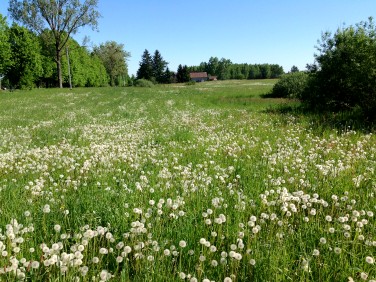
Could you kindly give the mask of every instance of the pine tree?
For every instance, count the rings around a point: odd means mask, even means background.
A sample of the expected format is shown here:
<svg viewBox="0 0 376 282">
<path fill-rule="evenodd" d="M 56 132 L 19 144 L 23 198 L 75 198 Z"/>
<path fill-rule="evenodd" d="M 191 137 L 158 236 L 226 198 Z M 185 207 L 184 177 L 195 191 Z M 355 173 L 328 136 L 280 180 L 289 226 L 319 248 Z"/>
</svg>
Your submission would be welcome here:
<svg viewBox="0 0 376 282">
<path fill-rule="evenodd" d="M 137 79 L 146 79 L 151 80 L 153 76 L 153 60 L 148 50 L 146 48 L 143 54 L 141 61 L 139 65 L 141 65 L 140 66 L 137 72 Z"/>
<path fill-rule="evenodd" d="M 190 75 L 189 70 L 187 66 L 187 65 L 182 66 L 181 63 L 178 67 L 177 74 L 177 82 L 181 83 L 190 81 Z"/>
<path fill-rule="evenodd" d="M 152 62 L 153 70 L 153 76 L 158 83 L 163 83 L 164 77 L 165 69 L 168 63 L 165 61 L 164 60 L 161 54 L 158 50 L 156 50 L 153 57 L 153 64 Z"/>
</svg>

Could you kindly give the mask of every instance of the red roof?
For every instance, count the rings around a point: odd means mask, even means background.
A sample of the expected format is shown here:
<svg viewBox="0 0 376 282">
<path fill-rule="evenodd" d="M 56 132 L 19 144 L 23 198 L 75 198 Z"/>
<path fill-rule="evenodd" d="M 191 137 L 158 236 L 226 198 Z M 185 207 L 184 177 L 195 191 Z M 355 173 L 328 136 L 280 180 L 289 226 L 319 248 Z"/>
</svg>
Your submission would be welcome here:
<svg viewBox="0 0 376 282">
<path fill-rule="evenodd" d="M 207 78 L 208 76 L 206 72 L 191 72 L 190 74 L 190 78 Z"/>
</svg>

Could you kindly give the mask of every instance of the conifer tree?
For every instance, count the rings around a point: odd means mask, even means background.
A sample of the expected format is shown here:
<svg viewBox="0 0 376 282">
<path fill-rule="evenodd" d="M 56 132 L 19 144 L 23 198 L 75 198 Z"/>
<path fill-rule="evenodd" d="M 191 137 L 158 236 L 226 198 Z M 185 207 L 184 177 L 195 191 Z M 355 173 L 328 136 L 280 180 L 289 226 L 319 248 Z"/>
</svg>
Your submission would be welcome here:
<svg viewBox="0 0 376 282">
<path fill-rule="evenodd" d="M 153 76 L 153 61 L 151 56 L 148 50 L 146 48 L 143 54 L 141 61 L 139 65 L 139 68 L 137 72 L 137 79 L 144 79 L 151 80 Z"/>
</svg>

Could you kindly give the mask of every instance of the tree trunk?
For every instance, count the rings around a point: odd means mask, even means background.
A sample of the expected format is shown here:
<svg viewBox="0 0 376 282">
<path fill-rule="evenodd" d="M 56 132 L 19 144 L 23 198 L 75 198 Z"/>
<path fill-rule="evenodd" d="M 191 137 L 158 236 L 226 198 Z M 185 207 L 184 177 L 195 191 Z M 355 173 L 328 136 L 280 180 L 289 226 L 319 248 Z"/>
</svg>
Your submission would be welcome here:
<svg viewBox="0 0 376 282">
<path fill-rule="evenodd" d="M 61 44 L 56 43 L 56 58 L 55 58 L 57 66 L 57 70 L 58 78 L 59 88 L 63 88 L 62 69 L 61 71 L 61 58 L 59 45 Z"/>
</svg>

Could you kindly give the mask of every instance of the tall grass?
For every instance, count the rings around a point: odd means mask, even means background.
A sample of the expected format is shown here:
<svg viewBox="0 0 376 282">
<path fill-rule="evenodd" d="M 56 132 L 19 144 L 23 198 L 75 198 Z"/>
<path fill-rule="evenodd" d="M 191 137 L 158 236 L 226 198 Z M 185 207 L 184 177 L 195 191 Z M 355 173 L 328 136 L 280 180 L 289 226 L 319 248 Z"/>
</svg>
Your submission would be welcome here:
<svg viewBox="0 0 376 282">
<path fill-rule="evenodd" d="M 265 110 L 288 104 L 284 99 L 260 99 L 261 95 L 269 92 L 275 81 L 232 81 L 137 88 L 108 88 L 61 90 L 35 90 L 27 92 L 0 93 L 0 279 L 6 281 L 22 280 L 31 281 L 345 281 L 372 281 L 376 280 L 375 257 L 376 157 L 375 136 L 351 130 L 340 132 L 328 129 L 318 132 L 304 116 L 281 115 Z"/>
</svg>

